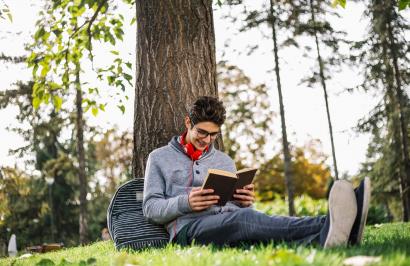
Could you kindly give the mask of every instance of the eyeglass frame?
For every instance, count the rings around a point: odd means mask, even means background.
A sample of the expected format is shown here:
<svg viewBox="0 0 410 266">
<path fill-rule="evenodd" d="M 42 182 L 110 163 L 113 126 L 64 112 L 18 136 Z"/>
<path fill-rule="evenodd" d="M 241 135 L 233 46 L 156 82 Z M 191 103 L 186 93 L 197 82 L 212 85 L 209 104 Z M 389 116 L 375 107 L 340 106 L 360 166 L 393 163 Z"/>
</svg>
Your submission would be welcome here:
<svg viewBox="0 0 410 266">
<path fill-rule="evenodd" d="M 210 136 L 210 139 L 213 140 L 217 139 L 221 134 L 221 132 L 220 131 L 216 132 L 209 132 L 203 129 L 196 127 L 196 126 L 192 121 L 191 117 L 189 117 L 191 123 L 192 129 L 195 129 L 197 137 L 201 139 L 208 138 L 206 137 Z M 199 130 L 201 131 L 198 131 Z"/>
</svg>

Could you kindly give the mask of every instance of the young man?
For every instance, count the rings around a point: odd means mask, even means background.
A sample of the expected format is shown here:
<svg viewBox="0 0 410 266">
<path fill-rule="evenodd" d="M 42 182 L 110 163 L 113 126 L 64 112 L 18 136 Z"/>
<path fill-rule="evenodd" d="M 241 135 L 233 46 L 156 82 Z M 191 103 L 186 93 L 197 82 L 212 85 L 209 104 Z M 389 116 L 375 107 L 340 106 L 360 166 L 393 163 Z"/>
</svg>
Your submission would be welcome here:
<svg viewBox="0 0 410 266">
<path fill-rule="evenodd" d="M 183 245 L 192 243 L 234 246 L 243 243 L 289 242 L 310 244 L 318 243 L 324 247 L 330 247 L 348 244 L 360 244 L 367 214 L 370 197 L 370 183 L 368 179 L 363 180 L 359 188 L 354 191 L 350 183 L 344 180 L 336 181 L 332 187 L 329 196 L 329 211 L 327 216 L 307 217 L 268 216 L 251 208 L 252 204 L 255 200 L 253 184 L 237 190 L 234 196 L 235 201 L 231 201 L 222 207 L 215 205 L 219 197 L 212 194 L 212 190 L 200 190 L 209 168 L 214 168 L 232 172 L 236 171 L 234 162 L 230 157 L 214 148 L 213 143 L 220 133 L 220 128 L 225 119 L 225 110 L 222 103 L 213 97 L 200 97 L 195 101 L 184 120 L 186 129 L 182 135 L 173 137 L 168 145 L 154 150 L 149 156 L 146 167 L 143 206 L 144 215 L 152 222 L 165 225 L 170 235 L 170 241 L 174 241 Z"/>
</svg>

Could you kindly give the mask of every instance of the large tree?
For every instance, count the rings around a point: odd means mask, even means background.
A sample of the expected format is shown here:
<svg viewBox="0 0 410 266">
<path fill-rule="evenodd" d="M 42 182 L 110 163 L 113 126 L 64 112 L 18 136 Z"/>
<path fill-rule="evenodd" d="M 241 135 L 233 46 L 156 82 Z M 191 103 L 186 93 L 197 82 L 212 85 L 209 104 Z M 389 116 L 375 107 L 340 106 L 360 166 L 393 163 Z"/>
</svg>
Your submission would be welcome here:
<svg viewBox="0 0 410 266">
<path fill-rule="evenodd" d="M 166 144 L 172 136 L 181 132 L 184 128 L 183 120 L 188 108 L 198 96 L 205 95 L 217 96 L 216 66 L 215 55 L 215 42 L 212 5 L 212 0 L 189 0 L 183 1 L 172 0 L 168 1 L 136 1 L 137 37 L 136 72 L 135 97 L 133 168 L 133 177 L 140 177 L 144 176 L 144 170 L 147 157 L 152 150 Z"/>
<path fill-rule="evenodd" d="M 402 209 L 402 219 L 408 222 L 410 210 L 410 192 L 409 188 L 410 166 L 408 145 L 409 139 L 408 130 L 410 123 L 408 118 L 409 106 L 409 98 L 404 91 L 410 78 L 408 67 L 410 60 L 408 53 L 409 45 L 405 35 L 409 32 L 408 21 L 397 12 L 394 1 L 368 0 L 365 14 L 370 18 L 369 31 L 366 39 L 355 44 L 354 49 L 359 52 L 350 57 L 356 62 L 360 62 L 363 67 L 364 81 L 359 87 L 368 91 L 381 95 L 382 99 L 375 107 L 366 119 L 362 119 L 358 126 L 359 131 L 371 132 L 373 139 L 369 146 L 366 163 L 362 169 L 362 174 L 371 176 L 374 181 L 374 198 L 385 203 L 397 199 L 400 194 Z"/>
</svg>

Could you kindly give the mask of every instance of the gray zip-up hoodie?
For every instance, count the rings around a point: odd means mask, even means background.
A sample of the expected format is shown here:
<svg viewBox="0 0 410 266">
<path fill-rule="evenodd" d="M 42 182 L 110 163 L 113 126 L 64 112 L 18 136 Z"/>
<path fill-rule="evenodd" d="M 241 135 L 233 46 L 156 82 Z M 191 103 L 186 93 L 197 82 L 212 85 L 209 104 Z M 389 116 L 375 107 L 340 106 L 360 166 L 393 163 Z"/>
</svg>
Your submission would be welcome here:
<svg viewBox="0 0 410 266">
<path fill-rule="evenodd" d="M 208 151 L 198 160 L 194 162 L 186 154 L 178 140 L 177 135 L 171 139 L 168 145 L 157 149 L 150 153 L 146 166 L 143 202 L 143 214 L 151 222 L 165 225 L 170 235 L 170 242 L 174 238 L 179 231 L 187 224 L 192 221 L 206 215 L 210 215 L 222 212 L 233 211 L 241 208 L 232 202 L 228 202 L 224 207 L 217 206 L 213 206 L 201 212 L 193 212 L 190 207 L 188 200 L 188 196 L 193 186 L 194 187 L 202 186 L 204 180 L 207 174 L 208 168 L 215 168 L 227 171 L 235 172 L 236 168 L 232 159 L 227 155 L 216 149 L 211 144 Z"/>
</svg>

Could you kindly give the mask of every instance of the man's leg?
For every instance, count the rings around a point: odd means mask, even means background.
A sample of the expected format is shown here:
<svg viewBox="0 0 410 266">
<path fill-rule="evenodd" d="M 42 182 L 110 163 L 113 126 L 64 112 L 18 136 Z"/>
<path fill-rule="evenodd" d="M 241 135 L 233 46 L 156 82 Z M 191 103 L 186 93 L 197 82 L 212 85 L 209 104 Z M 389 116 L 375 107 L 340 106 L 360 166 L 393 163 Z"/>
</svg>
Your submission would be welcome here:
<svg viewBox="0 0 410 266">
<path fill-rule="evenodd" d="M 202 217 L 191 224 L 187 232 L 188 240 L 190 242 L 194 241 L 199 244 L 208 244 L 212 243 L 216 245 L 236 245 L 244 242 L 249 243 L 266 243 L 271 241 L 278 242 L 284 241 L 287 242 L 297 242 L 310 243 L 319 241 L 320 233 L 325 221 L 325 216 L 297 218 L 299 217 L 269 216 L 249 208 L 245 208 L 236 211 L 223 213 Z"/>
<path fill-rule="evenodd" d="M 265 243 L 271 241 L 278 242 L 282 241 L 289 242 L 306 243 L 306 244 L 318 242 L 325 247 L 329 247 L 346 244 L 354 221 L 356 216 L 356 207 L 355 196 L 351 184 L 344 180 L 336 181 L 330 193 L 329 200 L 329 214 L 325 216 L 299 218 L 295 217 L 269 216 L 251 209 L 241 209 L 237 211 L 229 213 L 223 213 L 202 217 L 192 223 L 187 232 L 188 242 L 194 241 L 199 244 L 234 245 L 244 242 L 257 243 Z"/>
</svg>

